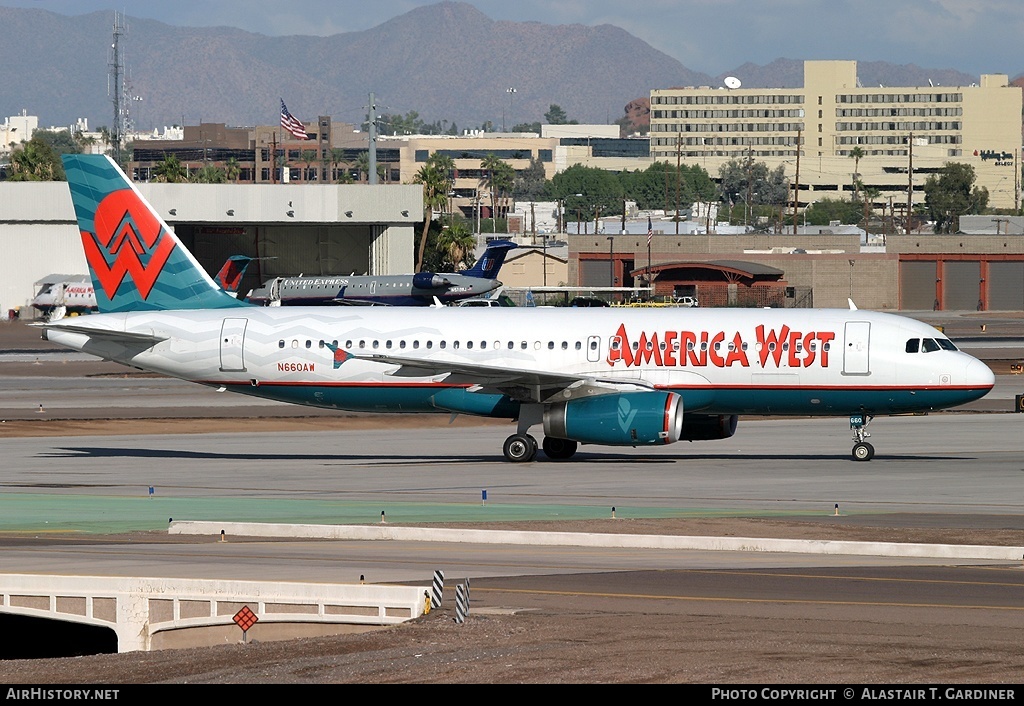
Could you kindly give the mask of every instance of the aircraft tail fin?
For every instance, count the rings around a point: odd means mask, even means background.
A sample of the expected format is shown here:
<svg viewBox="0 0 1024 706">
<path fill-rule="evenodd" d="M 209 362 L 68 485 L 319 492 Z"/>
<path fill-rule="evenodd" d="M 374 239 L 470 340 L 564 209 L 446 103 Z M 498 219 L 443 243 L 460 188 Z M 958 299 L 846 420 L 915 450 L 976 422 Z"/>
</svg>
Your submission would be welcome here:
<svg viewBox="0 0 1024 706">
<path fill-rule="evenodd" d="M 518 247 L 514 242 L 506 240 L 500 240 L 489 243 L 482 257 L 471 268 L 459 274 L 485 279 L 496 279 L 499 271 L 505 260 L 508 251 Z"/>
<path fill-rule="evenodd" d="M 250 306 L 223 290 L 196 260 L 115 163 L 106 155 L 62 155 L 85 253 L 94 287 L 100 313 L 146 310 L 191 309 L 213 309 Z"/>
<path fill-rule="evenodd" d="M 229 257 L 214 278 L 215 282 L 225 291 L 230 294 L 237 297 L 242 279 L 249 265 L 255 258 L 243 255 L 235 255 Z"/>
</svg>

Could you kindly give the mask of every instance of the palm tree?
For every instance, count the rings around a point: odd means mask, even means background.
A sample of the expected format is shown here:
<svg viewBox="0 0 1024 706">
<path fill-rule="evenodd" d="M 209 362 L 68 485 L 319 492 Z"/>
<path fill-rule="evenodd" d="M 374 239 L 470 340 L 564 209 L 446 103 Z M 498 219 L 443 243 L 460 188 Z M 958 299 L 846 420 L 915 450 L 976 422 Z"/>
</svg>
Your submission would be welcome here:
<svg viewBox="0 0 1024 706">
<path fill-rule="evenodd" d="M 444 256 L 447 264 L 454 273 L 471 265 L 469 261 L 476 244 L 476 238 L 470 231 L 466 224 L 460 221 L 455 221 L 442 228 L 441 232 L 436 241 L 435 246 Z"/>
<path fill-rule="evenodd" d="M 317 152 L 314 150 L 302 150 L 300 157 L 300 161 L 306 165 L 306 167 L 303 171 L 303 181 L 308 182 L 312 180 L 310 178 L 311 174 L 311 166 L 317 159 Z"/>
<path fill-rule="evenodd" d="M 196 170 L 191 176 L 188 181 L 192 183 L 224 183 L 226 180 L 226 172 L 223 168 L 210 164 Z"/>
<path fill-rule="evenodd" d="M 364 173 L 366 175 L 368 181 L 369 167 L 369 157 L 368 152 L 361 152 L 357 157 L 354 165 L 357 171 L 357 181 L 362 182 Z"/>
<path fill-rule="evenodd" d="M 423 200 L 424 206 L 424 223 L 418 253 L 416 268 L 417 273 L 422 268 L 430 224 L 434 210 L 443 208 L 447 200 L 448 182 L 443 173 L 431 164 L 424 164 L 413 178 L 413 182 L 423 184 L 424 196 Z"/>
<path fill-rule="evenodd" d="M 339 165 L 345 163 L 344 154 L 344 150 L 340 148 L 331 148 L 330 155 L 330 160 L 333 178 L 331 179 L 336 183 L 352 183 L 351 177 L 346 169 L 344 173 L 339 173 L 338 169 Z"/>
<path fill-rule="evenodd" d="M 848 156 L 855 160 L 854 181 L 854 185 L 855 191 L 854 200 L 859 200 L 859 184 L 860 186 L 859 163 L 860 159 L 865 156 L 864 150 L 859 146 L 855 146 L 850 151 Z"/>
<path fill-rule="evenodd" d="M 878 188 L 872 187 L 862 186 L 862 191 L 864 199 L 864 225 L 865 235 L 867 235 L 869 224 L 870 213 L 873 212 L 874 206 L 874 199 L 878 197 L 881 192 Z"/>
<path fill-rule="evenodd" d="M 154 167 L 153 172 L 156 176 L 157 182 L 176 183 L 188 181 L 187 173 L 185 169 L 181 164 L 177 156 L 173 154 L 169 154 L 160 162 Z"/>
<path fill-rule="evenodd" d="M 435 152 L 427 158 L 427 163 L 433 166 L 442 176 L 445 182 L 445 197 L 446 195 L 445 209 L 449 215 L 449 222 L 451 222 L 451 217 L 452 209 L 450 196 L 455 183 L 456 173 L 454 159 L 447 155 L 437 152 Z"/>
<path fill-rule="evenodd" d="M 226 161 L 224 169 L 227 179 L 237 184 L 241 169 L 239 164 L 236 158 L 232 157 Z"/>
<path fill-rule="evenodd" d="M 489 153 L 481 162 L 480 167 L 487 173 L 481 180 L 481 185 L 488 189 L 490 193 L 491 209 L 491 215 L 492 219 L 497 217 L 496 207 L 497 193 L 495 175 L 501 167 L 505 163 L 492 153 Z"/>
</svg>

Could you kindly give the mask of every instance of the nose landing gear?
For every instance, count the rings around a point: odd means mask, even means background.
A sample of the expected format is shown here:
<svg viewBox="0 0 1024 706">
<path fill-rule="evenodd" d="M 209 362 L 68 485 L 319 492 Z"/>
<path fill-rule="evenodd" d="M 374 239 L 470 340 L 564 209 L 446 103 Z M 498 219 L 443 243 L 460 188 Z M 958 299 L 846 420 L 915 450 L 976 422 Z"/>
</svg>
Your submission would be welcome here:
<svg viewBox="0 0 1024 706">
<path fill-rule="evenodd" d="M 865 430 L 873 419 L 872 415 L 859 414 L 850 416 L 850 426 L 853 431 L 853 435 L 854 445 L 852 451 L 852 456 L 855 461 L 870 461 L 874 455 L 874 447 L 869 443 L 864 440 L 872 435 Z"/>
</svg>

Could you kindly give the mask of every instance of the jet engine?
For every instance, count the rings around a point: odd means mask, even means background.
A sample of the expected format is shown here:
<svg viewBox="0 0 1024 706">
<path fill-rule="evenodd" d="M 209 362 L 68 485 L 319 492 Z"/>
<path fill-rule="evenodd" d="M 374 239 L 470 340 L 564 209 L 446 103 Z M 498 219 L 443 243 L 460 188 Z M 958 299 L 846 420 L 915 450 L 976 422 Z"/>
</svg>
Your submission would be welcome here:
<svg viewBox="0 0 1024 706">
<path fill-rule="evenodd" d="M 428 272 L 421 272 L 413 275 L 413 287 L 420 289 L 438 289 L 451 286 L 451 282 L 446 278 L 436 274 Z"/>
<path fill-rule="evenodd" d="M 670 444 L 682 439 L 683 421 L 683 406 L 681 397 L 677 393 L 658 391 L 638 391 L 575 399 L 549 405 L 543 416 L 544 434 L 549 437 L 603 445 L 636 446 L 650 444 Z"/>
</svg>

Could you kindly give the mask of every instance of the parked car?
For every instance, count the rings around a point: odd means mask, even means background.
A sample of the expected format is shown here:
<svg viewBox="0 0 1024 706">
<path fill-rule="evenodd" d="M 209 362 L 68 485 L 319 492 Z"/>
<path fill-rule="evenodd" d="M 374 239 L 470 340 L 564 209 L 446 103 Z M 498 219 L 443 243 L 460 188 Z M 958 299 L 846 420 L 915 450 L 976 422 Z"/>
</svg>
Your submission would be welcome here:
<svg viewBox="0 0 1024 706">
<path fill-rule="evenodd" d="M 507 295 L 502 294 L 497 297 L 486 299 L 475 298 L 463 300 L 458 302 L 457 306 L 462 307 L 507 307 L 516 306 L 515 302 Z"/>
<path fill-rule="evenodd" d="M 698 307 L 699 305 L 698 301 L 696 297 L 687 296 L 674 297 L 674 301 L 678 306 L 685 307 Z"/>
</svg>

